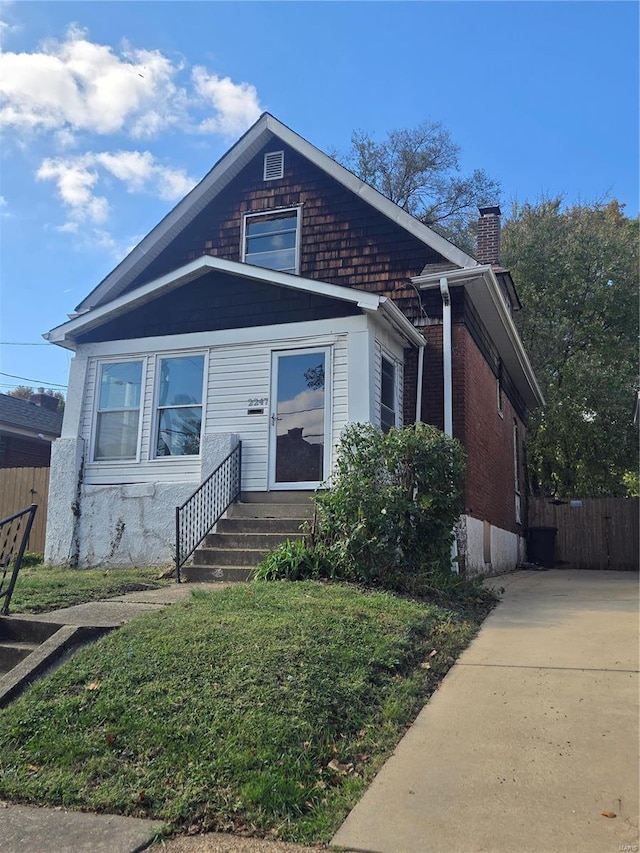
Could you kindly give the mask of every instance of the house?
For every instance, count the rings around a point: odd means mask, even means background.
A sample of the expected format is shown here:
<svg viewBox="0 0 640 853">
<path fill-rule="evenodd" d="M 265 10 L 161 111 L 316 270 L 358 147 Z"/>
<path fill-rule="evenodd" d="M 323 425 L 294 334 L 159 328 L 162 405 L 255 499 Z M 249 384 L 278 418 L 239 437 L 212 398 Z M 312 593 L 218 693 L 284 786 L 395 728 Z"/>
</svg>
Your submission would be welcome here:
<svg viewBox="0 0 640 853">
<path fill-rule="evenodd" d="M 423 419 L 462 439 L 469 456 L 464 512 L 458 528 L 459 563 L 468 574 L 511 570 L 523 555 L 522 448 L 528 410 L 542 403 L 542 396 L 511 316 L 520 307 L 511 276 L 499 263 L 499 209 L 482 210 L 477 260 L 426 227 L 266 112 L 176 207 L 124 259 L 46 338 L 73 351 L 62 437 L 54 444 L 46 558 L 51 563 L 103 564 L 168 563 L 172 557 L 174 508 L 187 498 L 240 440 L 242 444 L 242 489 L 246 492 L 296 491 L 320 488 L 331 472 L 337 440 L 348 422 L 371 422 L 385 429 Z"/>
<path fill-rule="evenodd" d="M 61 433 L 63 416 L 58 411 L 59 400 L 50 393 L 45 393 L 43 388 L 27 400 L 0 393 L 0 468 L 49 467 L 52 443 Z"/>
</svg>

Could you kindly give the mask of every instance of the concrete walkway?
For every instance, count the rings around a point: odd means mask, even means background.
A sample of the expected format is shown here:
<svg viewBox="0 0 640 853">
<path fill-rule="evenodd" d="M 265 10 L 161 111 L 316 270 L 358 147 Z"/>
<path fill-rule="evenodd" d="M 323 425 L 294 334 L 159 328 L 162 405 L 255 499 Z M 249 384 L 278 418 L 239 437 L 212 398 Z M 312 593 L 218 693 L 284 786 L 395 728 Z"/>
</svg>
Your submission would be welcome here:
<svg viewBox="0 0 640 853">
<path fill-rule="evenodd" d="M 149 611 L 158 610 L 170 604 L 189 598 L 193 589 L 220 590 L 228 587 L 228 583 L 216 582 L 218 583 L 172 583 L 163 587 L 128 593 L 111 598 L 95 601 L 34 615 L 22 615 L 18 618 L 44 622 L 89 627 L 112 628 L 119 627 L 137 616 Z"/>
<path fill-rule="evenodd" d="M 596 853 L 638 850 L 638 576 L 626 572 L 551 571 L 517 573 L 494 580 L 494 587 L 506 587 L 502 602 L 486 621 L 478 637 L 464 653 L 332 841 L 350 850 L 384 853 L 513 853 Z"/>
<path fill-rule="evenodd" d="M 505 588 L 503 599 L 443 683 L 332 841 L 348 850 L 381 853 L 512 853 L 600 853 L 638 850 L 638 575 L 613 572 L 550 571 L 522 572 L 495 579 L 492 586 Z M 0 849 L 5 853 L 82 853 L 133 853 L 151 843 L 160 826 L 152 821 L 0 804 Z M 50 614 L 53 621 L 71 624 L 119 625 L 136 615 L 186 597 L 196 584 L 127 595 Z M 164 849 L 178 853 L 294 853 L 295 845 L 214 835 L 169 840 Z"/>
</svg>

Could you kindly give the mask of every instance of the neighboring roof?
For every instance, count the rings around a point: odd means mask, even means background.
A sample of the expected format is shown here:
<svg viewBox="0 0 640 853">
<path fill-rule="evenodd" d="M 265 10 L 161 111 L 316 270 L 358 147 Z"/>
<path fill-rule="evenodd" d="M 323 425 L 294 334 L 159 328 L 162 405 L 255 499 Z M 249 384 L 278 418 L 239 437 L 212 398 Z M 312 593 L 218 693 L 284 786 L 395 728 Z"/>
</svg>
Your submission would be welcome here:
<svg viewBox="0 0 640 853">
<path fill-rule="evenodd" d="M 212 201 L 267 143 L 274 139 L 280 140 L 357 195 L 371 206 L 458 267 L 476 267 L 477 261 L 413 217 L 265 111 L 258 120 L 213 167 L 208 173 L 77 307 L 76 312 L 82 312 L 102 305 L 120 295 L 160 253 Z"/>
<path fill-rule="evenodd" d="M 0 430 L 20 432 L 24 434 L 33 434 L 37 437 L 53 439 L 61 434 L 63 415 L 59 413 L 34 404 L 26 400 L 6 395 L 0 393 Z"/>
<path fill-rule="evenodd" d="M 178 269 L 114 298 L 106 304 L 100 305 L 77 316 L 50 331 L 44 337 L 51 342 L 74 350 L 77 337 L 114 319 L 212 271 L 216 271 L 241 278 L 262 282 L 300 292 L 306 292 L 347 302 L 361 308 L 365 313 L 376 314 L 413 346 L 424 346 L 424 338 L 411 322 L 390 299 L 376 294 L 251 265 L 210 256 L 202 256 Z"/>
<path fill-rule="evenodd" d="M 529 409 L 544 404 L 544 398 L 497 279 L 496 272 L 492 265 L 482 265 L 474 269 L 443 271 L 417 276 L 412 279 L 413 284 L 422 289 L 440 288 L 440 278 L 446 278 L 450 285 L 463 285 L 482 322 L 486 328 L 504 364 Z"/>
</svg>

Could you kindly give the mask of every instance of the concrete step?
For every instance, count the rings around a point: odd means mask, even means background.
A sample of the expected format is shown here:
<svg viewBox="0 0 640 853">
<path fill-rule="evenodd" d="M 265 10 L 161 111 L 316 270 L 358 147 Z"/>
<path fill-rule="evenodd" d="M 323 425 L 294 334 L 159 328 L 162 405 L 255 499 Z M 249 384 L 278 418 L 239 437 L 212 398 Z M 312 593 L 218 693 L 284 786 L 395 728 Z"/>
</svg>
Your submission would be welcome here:
<svg viewBox="0 0 640 853">
<path fill-rule="evenodd" d="M 227 518 L 257 518 L 266 519 L 273 518 L 296 519 L 309 519 L 313 517 L 313 506 L 310 502 L 304 504 L 282 503 L 235 503 L 230 506 L 227 512 Z"/>
<path fill-rule="evenodd" d="M 292 491 L 285 490 L 281 491 L 261 492 L 242 492 L 240 502 L 245 503 L 255 503 L 300 504 L 311 503 L 311 499 L 314 493 L 313 491 Z"/>
<path fill-rule="evenodd" d="M 226 582 L 245 582 L 251 580 L 254 568 L 245 566 L 213 566 L 207 565 L 195 564 L 188 566 L 184 566 L 181 570 L 182 577 L 187 581 L 192 583 L 201 582 L 223 581 Z"/>
<path fill-rule="evenodd" d="M 216 526 L 216 534 L 239 533 L 255 534 L 264 533 L 285 534 L 289 536 L 301 533 L 300 525 L 304 523 L 302 519 L 274 518 L 241 518 L 236 517 L 221 519 Z"/>
<path fill-rule="evenodd" d="M 39 647 L 40 643 L 21 640 L 4 640 L 0 642 L 0 673 L 7 673 Z"/>
<path fill-rule="evenodd" d="M 229 566 L 244 567 L 251 567 L 257 565 L 268 552 L 271 548 L 255 549 L 236 549 L 216 548 L 211 547 L 207 548 L 201 548 L 196 551 L 194 555 L 194 560 L 197 565 L 223 567 Z"/>
<path fill-rule="evenodd" d="M 303 533 L 281 533 L 277 532 L 263 533 L 253 533 L 235 532 L 221 533 L 217 532 L 206 536 L 204 543 L 204 548 L 217 548 L 243 550 L 247 549 L 272 550 L 287 539 L 299 539 L 303 537 Z"/>
<path fill-rule="evenodd" d="M 21 618 L 17 616 L 5 616 L 0 618 L 0 642 L 7 640 L 27 641 L 37 643 L 43 642 L 55 633 L 61 626 L 52 622 L 42 622 L 32 618 Z"/>
</svg>

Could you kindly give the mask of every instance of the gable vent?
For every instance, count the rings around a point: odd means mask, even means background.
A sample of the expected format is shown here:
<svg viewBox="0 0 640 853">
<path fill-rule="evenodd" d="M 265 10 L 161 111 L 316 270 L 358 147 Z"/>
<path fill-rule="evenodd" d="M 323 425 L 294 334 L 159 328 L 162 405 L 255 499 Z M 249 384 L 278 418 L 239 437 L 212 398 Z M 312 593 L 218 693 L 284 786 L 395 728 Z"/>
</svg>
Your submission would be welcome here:
<svg viewBox="0 0 640 853">
<path fill-rule="evenodd" d="M 280 151 L 276 152 L 271 152 L 264 155 L 264 180 L 270 180 L 282 178 L 284 174 L 284 151 Z"/>
</svg>

